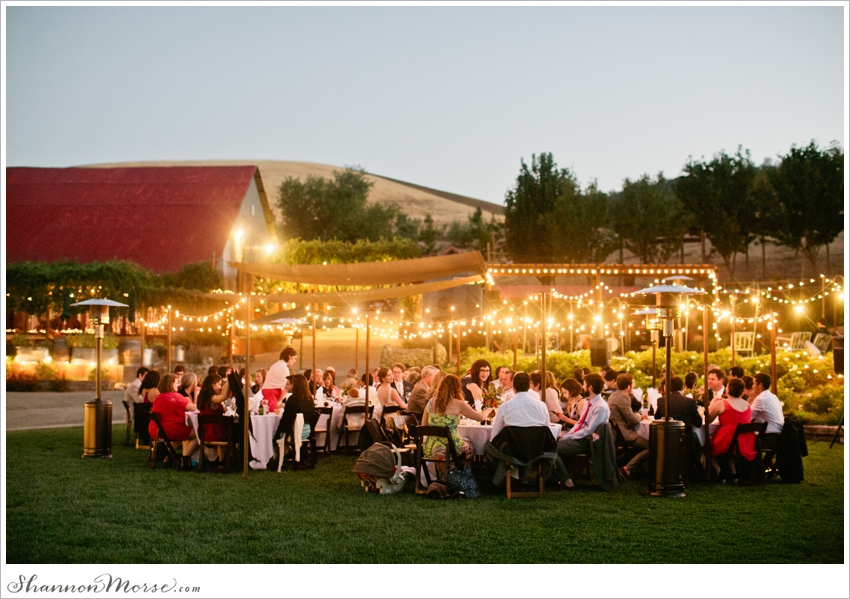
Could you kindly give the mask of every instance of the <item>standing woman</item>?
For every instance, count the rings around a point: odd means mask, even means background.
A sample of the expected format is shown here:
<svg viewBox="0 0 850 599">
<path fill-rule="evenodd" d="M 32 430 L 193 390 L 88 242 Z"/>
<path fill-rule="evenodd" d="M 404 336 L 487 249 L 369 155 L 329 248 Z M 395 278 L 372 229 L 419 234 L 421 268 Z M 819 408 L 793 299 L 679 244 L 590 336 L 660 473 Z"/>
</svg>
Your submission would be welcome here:
<svg viewBox="0 0 850 599">
<path fill-rule="evenodd" d="M 483 399 L 483 393 L 489 388 L 491 381 L 491 367 L 488 361 L 481 359 L 474 362 L 470 370 L 470 376 L 464 378 L 461 382 L 463 395 L 469 405 L 473 407 L 476 405 L 474 401 Z"/>
<path fill-rule="evenodd" d="M 139 394 L 142 401 L 144 403 L 152 404 L 159 393 L 158 387 L 160 382 L 161 376 L 159 372 L 155 370 L 151 370 L 145 374 L 139 389 Z"/>
<path fill-rule="evenodd" d="M 492 414 L 492 407 L 478 413 L 463 400 L 460 380 L 457 376 L 449 374 L 440 382 L 435 394 L 427 403 L 422 418 L 422 426 L 448 427 L 458 455 L 464 454 L 467 458 L 471 456 L 472 446 L 464 441 L 458 434 L 457 429 L 461 415 L 479 422 L 484 420 Z M 446 445 L 442 438 L 428 436 L 423 446 L 423 452 L 427 457 L 432 458 L 441 456 L 446 457 Z"/>
</svg>

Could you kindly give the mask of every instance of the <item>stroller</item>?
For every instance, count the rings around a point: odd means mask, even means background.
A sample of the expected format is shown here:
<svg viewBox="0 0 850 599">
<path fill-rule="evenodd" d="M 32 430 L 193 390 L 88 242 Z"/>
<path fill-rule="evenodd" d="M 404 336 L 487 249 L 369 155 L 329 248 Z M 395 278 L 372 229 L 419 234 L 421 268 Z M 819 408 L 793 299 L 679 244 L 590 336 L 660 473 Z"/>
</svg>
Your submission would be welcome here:
<svg viewBox="0 0 850 599">
<path fill-rule="evenodd" d="M 393 444 L 375 443 L 360 454 L 352 470 L 360 479 L 361 485 L 366 492 L 376 492 L 382 494 L 389 494 L 399 492 L 404 488 L 406 481 L 405 474 L 402 468 L 402 455 Z"/>
</svg>

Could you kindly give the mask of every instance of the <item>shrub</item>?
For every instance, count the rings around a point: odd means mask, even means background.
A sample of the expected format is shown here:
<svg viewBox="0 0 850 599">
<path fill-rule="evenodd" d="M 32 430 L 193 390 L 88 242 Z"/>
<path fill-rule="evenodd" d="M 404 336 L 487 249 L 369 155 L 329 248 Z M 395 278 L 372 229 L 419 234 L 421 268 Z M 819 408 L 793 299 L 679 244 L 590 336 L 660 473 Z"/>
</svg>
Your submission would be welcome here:
<svg viewBox="0 0 850 599">
<path fill-rule="evenodd" d="M 56 392 L 65 392 L 69 390 L 69 385 L 68 381 L 64 376 L 60 376 L 50 381 L 50 390 Z"/>
<path fill-rule="evenodd" d="M 17 354 L 17 350 L 15 345 L 13 341 L 7 338 L 6 343 L 6 357 L 15 357 Z"/>
<path fill-rule="evenodd" d="M 111 366 L 107 364 L 101 364 L 101 381 L 107 381 L 110 374 L 112 370 Z M 95 381 L 97 373 L 97 367 L 90 369 L 88 376 L 88 381 Z"/>
<path fill-rule="evenodd" d="M 96 348 L 96 339 L 93 334 L 78 333 L 74 334 L 67 334 L 66 341 L 69 348 Z M 108 333 L 104 335 L 102 348 L 105 350 L 110 349 L 117 349 L 119 345 L 119 340 L 117 336 Z"/>
<path fill-rule="evenodd" d="M 803 398 L 803 407 L 805 411 L 828 415 L 834 412 L 838 414 L 843 414 L 844 396 L 844 390 L 843 386 L 831 385 L 826 385 Z"/>
<path fill-rule="evenodd" d="M 6 388 L 7 392 L 31 392 L 36 390 L 38 381 L 37 376 L 33 373 L 22 369 L 16 364 L 7 362 L 6 381 Z"/>
<path fill-rule="evenodd" d="M 35 368 L 35 374 L 39 380 L 54 380 L 56 377 L 57 371 L 55 367 L 51 364 L 42 363 L 38 363 Z"/>
</svg>

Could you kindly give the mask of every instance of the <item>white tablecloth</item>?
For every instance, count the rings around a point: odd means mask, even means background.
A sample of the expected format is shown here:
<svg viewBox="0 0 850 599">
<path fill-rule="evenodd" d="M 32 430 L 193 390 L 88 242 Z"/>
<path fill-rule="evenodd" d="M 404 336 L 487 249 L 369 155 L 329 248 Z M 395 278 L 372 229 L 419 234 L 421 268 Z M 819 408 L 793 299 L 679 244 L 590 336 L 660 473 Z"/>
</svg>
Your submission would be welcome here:
<svg viewBox="0 0 850 599">
<path fill-rule="evenodd" d="M 252 469 L 262 470 L 266 468 L 266 464 L 274 455 L 273 435 L 276 431 L 282 416 L 276 414 L 258 415 L 252 414 L 251 421 L 253 432 L 253 438 L 249 433 L 251 452 L 255 459 L 249 464 Z M 186 413 L 186 423 L 191 425 L 197 438 L 198 422 L 198 412 Z M 197 461 L 198 451 L 192 458 Z"/>
<path fill-rule="evenodd" d="M 643 420 L 638 423 L 636 431 L 639 436 L 649 440 L 650 430 L 650 425 L 653 420 Z M 697 429 L 693 429 L 701 445 L 705 445 L 705 427 L 704 426 Z M 716 421 L 709 425 L 710 433 L 713 434 L 719 425 L 719 422 Z"/>
<path fill-rule="evenodd" d="M 475 455 L 483 455 L 486 445 L 491 440 L 493 425 L 464 425 L 462 424 L 457 427 L 458 435 L 472 444 Z M 556 440 L 562 429 L 560 424 L 549 423 L 549 427 Z"/>
</svg>

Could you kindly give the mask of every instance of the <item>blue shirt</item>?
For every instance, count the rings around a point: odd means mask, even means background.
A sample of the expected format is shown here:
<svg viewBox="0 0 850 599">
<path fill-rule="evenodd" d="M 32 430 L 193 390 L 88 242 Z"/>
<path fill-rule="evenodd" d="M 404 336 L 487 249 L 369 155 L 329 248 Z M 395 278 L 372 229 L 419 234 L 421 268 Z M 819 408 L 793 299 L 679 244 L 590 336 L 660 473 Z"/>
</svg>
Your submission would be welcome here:
<svg viewBox="0 0 850 599">
<path fill-rule="evenodd" d="M 584 421 L 579 429 L 578 424 L 561 438 L 581 439 L 590 436 L 600 425 L 609 421 L 610 417 L 610 409 L 606 401 L 599 394 L 588 401 L 582 415 Z M 580 417 L 579 422 L 582 422 Z"/>
</svg>

